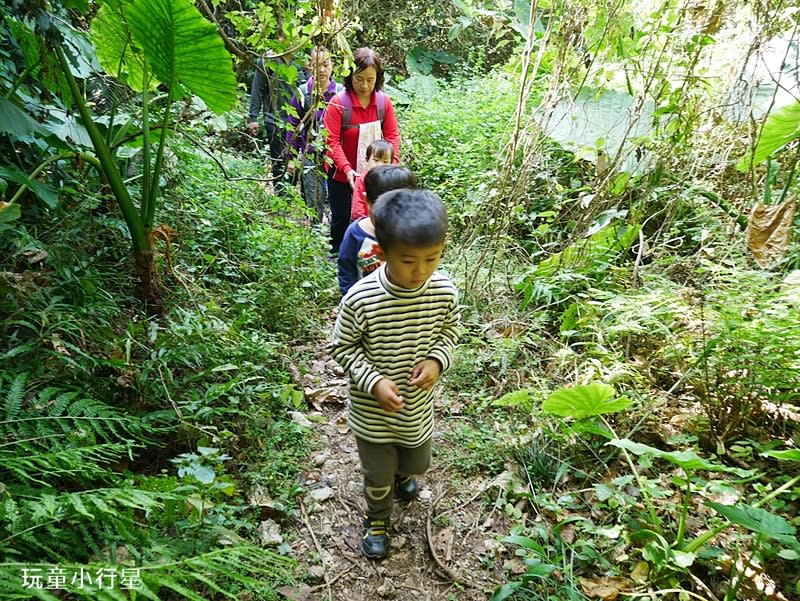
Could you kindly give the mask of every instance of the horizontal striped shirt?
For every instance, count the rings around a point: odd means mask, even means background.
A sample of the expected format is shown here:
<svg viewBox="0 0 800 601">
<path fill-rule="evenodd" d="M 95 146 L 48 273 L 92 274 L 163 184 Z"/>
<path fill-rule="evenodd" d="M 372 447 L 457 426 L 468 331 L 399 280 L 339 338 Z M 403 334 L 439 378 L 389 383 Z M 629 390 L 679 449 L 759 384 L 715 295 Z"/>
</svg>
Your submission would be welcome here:
<svg viewBox="0 0 800 601">
<path fill-rule="evenodd" d="M 342 299 L 333 333 L 331 355 L 343 368 L 350 379 L 349 410 L 349 426 L 358 437 L 377 444 L 397 444 L 415 448 L 431 437 L 433 429 L 433 391 L 408 385 L 413 369 L 424 359 L 435 359 L 440 362 L 443 372 L 451 367 L 453 351 L 458 339 L 459 315 L 457 290 L 447 277 L 437 272 L 418 290 L 409 290 L 390 284 L 386 274 L 386 266 L 382 265 L 378 270 L 356 283 Z M 404 407 L 395 413 L 386 412 L 371 394 L 375 384 L 383 377 L 392 379 L 404 401 Z"/>
</svg>

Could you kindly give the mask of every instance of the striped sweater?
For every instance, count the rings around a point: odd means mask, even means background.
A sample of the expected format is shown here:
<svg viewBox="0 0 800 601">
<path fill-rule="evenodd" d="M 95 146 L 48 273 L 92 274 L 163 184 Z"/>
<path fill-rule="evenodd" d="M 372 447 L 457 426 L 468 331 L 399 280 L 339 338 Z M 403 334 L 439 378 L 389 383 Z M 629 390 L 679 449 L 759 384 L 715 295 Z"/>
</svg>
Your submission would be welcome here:
<svg viewBox="0 0 800 601">
<path fill-rule="evenodd" d="M 433 391 L 408 385 L 408 381 L 415 366 L 425 359 L 434 358 L 441 363 L 443 373 L 451 366 L 453 350 L 457 342 L 459 316 L 457 291 L 448 278 L 437 272 L 418 290 L 409 290 L 392 285 L 386 275 L 386 266 L 382 265 L 378 270 L 356 283 L 342 299 L 333 333 L 332 356 L 344 369 L 350 378 L 349 425 L 357 436 L 371 443 L 416 447 L 431 438 L 433 429 Z M 384 376 L 395 382 L 404 401 L 404 408 L 394 414 L 384 411 L 371 393 L 375 383 Z"/>
</svg>

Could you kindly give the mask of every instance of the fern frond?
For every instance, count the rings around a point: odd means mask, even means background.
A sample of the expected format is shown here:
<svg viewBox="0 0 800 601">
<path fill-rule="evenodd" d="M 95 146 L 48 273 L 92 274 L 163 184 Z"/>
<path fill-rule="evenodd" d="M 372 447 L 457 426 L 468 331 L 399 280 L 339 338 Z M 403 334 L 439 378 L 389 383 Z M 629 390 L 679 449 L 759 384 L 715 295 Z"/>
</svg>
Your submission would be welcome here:
<svg viewBox="0 0 800 601">
<path fill-rule="evenodd" d="M 34 452 L 31 448 L 25 449 L 27 454 L 4 451 L 0 453 L 0 465 L 2 469 L 11 473 L 20 481 L 31 482 L 46 486 L 65 477 L 78 477 L 82 480 L 92 480 L 110 475 L 106 464 L 116 461 L 127 454 L 129 447 L 121 444 L 97 444 L 95 445 L 71 448 L 67 447 L 56 448 L 51 452 Z M 25 448 L 23 444 L 18 443 L 18 447 Z"/>
<path fill-rule="evenodd" d="M 6 420 L 12 420 L 18 415 L 21 409 L 24 398 L 24 388 L 27 377 L 27 373 L 18 373 L 9 387 L 4 400 L 4 412 Z"/>
<path fill-rule="evenodd" d="M 0 563 L 0 598 L 5 599 L 14 599 L 27 600 L 32 598 L 36 598 L 45 601 L 60 601 L 61 597 L 56 595 L 59 591 L 43 589 L 33 589 L 25 587 L 25 582 L 21 571 L 23 567 L 28 567 L 28 564 L 12 563 Z"/>
<path fill-rule="evenodd" d="M 171 577 L 166 575 L 159 579 L 159 584 L 163 587 L 167 588 L 181 595 L 181 598 L 188 599 L 191 601 L 207 601 L 205 598 L 199 595 Z"/>
<path fill-rule="evenodd" d="M 230 597 L 234 591 L 229 585 L 235 583 L 245 586 L 259 589 L 274 583 L 285 581 L 294 560 L 251 544 L 215 550 L 174 563 L 141 567 L 142 579 L 148 586 L 157 590 L 160 585 L 176 592 L 182 592 L 171 585 L 177 582 L 184 588 L 201 583 Z M 195 599 L 193 592 L 187 599 Z"/>
</svg>

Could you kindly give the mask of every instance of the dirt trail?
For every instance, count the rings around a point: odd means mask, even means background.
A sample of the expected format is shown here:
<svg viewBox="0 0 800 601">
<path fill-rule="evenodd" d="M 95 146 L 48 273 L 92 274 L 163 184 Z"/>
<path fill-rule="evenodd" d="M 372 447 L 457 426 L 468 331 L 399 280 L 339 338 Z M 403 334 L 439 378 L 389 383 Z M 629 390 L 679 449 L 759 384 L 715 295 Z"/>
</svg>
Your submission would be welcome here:
<svg viewBox="0 0 800 601">
<path fill-rule="evenodd" d="M 322 356 L 300 382 L 307 399 L 314 405 L 310 412 L 293 416 L 300 421 L 308 420 L 318 432 L 321 447 L 309 457 L 309 471 L 300 478 L 307 491 L 303 498 L 293 546 L 294 555 L 308 572 L 308 584 L 283 588 L 281 592 L 286 598 L 296 601 L 351 601 L 393 599 L 401 601 L 468 601 L 488 599 L 497 582 L 503 581 L 503 548 L 496 540 L 498 534 L 507 532 L 503 513 L 485 504 L 483 498 L 493 493 L 490 483 L 479 477 L 466 481 L 454 472 L 452 463 L 442 458 L 453 453 L 442 448 L 448 444 L 446 432 L 455 425 L 448 417 L 447 400 L 437 396 L 437 415 L 433 465 L 430 471 L 420 478 L 420 497 L 412 503 L 395 505 L 392 520 L 392 552 L 386 560 L 374 561 L 364 558 L 360 551 L 362 506 L 361 475 L 354 437 L 346 425 L 347 383 L 340 368 L 327 356 Z"/>
</svg>

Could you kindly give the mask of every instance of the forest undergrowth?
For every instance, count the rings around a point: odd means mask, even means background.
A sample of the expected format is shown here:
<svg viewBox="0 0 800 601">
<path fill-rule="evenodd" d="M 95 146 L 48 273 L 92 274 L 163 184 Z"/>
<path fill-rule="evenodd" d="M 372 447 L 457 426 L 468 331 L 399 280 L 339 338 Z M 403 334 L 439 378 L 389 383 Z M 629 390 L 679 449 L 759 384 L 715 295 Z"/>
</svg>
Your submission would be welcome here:
<svg viewBox="0 0 800 601">
<path fill-rule="evenodd" d="M 645 262 L 609 244 L 563 269 L 530 268 L 517 241 L 494 253 L 492 267 L 482 266 L 479 287 L 466 287 L 479 242 L 459 249 L 465 208 L 451 205 L 455 224 L 445 264 L 463 288 L 463 334 L 454 368 L 441 385 L 435 467 L 424 481 L 421 503 L 401 510 L 393 560 L 371 565 L 358 555 L 359 486 L 352 442 L 343 425 L 344 378 L 325 355 L 325 339 L 338 297 L 323 228 L 308 227 L 299 199 L 280 199 L 258 183 L 263 163 L 236 152 L 220 154 L 228 170 L 243 179 L 226 180 L 193 144 L 176 145 L 174 183 L 163 217 L 175 231 L 170 252 L 159 252 L 162 274 L 171 291 L 171 311 L 163 318 L 146 318 L 122 291 L 131 289 L 119 219 L 101 197 L 76 188 L 76 202 L 49 228 L 20 227 L 5 234 L 15 247 L 4 267 L 4 544 L 6 594 L 15 597 L 37 568 L 45 582 L 54 565 L 71 574 L 119 567 L 155 596 L 217 596 L 216 588 L 249 598 L 338 599 L 383 598 L 478 599 L 601 598 L 683 590 L 713 600 L 735 586 L 741 598 L 796 596 L 797 479 L 784 462 L 796 461 L 796 410 L 798 334 L 796 330 L 797 284 L 751 267 L 722 216 L 703 206 L 683 206 L 684 215 L 670 227 L 682 246 L 653 251 Z M 412 144 L 432 124 L 405 114 Z M 103 581 L 97 579 L 80 594 L 103 596 Z M 554 225 L 559 216 L 543 212 L 537 220 Z M 420 158 L 437 153 L 414 148 Z M 425 180 L 427 165 L 414 164 Z"/>
<path fill-rule="evenodd" d="M 633 155 L 653 153 L 649 170 L 628 172 L 624 163 L 602 165 L 600 149 L 544 136 L 537 111 L 575 67 L 564 47 L 536 63 L 532 19 L 519 58 L 490 74 L 468 71 L 439 82 L 425 73 L 396 84 L 404 161 L 448 206 L 451 226 L 443 266 L 462 294 L 462 333 L 453 368 L 438 385 L 434 465 L 423 478 L 420 501 L 397 507 L 391 558 L 371 563 L 359 554 L 361 487 L 354 442 L 345 422 L 346 380 L 325 349 L 339 297 L 324 226 L 312 225 L 297 191 L 278 196 L 266 180 L 265 144 L 243 132 L 244 114 L 235 110 L 213 118 L 187 108 L 164 155 L 152 256 L 165 304 L 156 315 L 141 303 L 128 223 L 93 161 L 74 151 L 48 158 L 37 174 L 59 182 L 58 195 L 18 170 L 3 170 L 5 189 L 14 193 L 0 218 L 0 599 L 83 599 L 398 600 L 685 599 L 800 599 L 800 475 L 800 327 L 800 256 L 795 242 L 767 269 L 753 259 L 743 227 L 758 185 L 794 190 L 792 161 L 770 162 L 755 181 L 735 165 L 748 151 L 742 133 L 721 120 L 713 130 L 700 128 L 692 89 L 662 87 L 676 118 L 638 139 Z M 42 139 L 11 131 L 2 140 L 23 165 L 49 147 Z M 117 157 L 133 195 L 142 172 L 141 144 L 131 144 Z M 690 72 L 705 41 L 699 37 L 680 57 Z M 544 64 L 557 78 L 519 78 Z M 617 47 L 635 54 L 624 26 Z"/>
</svg>

